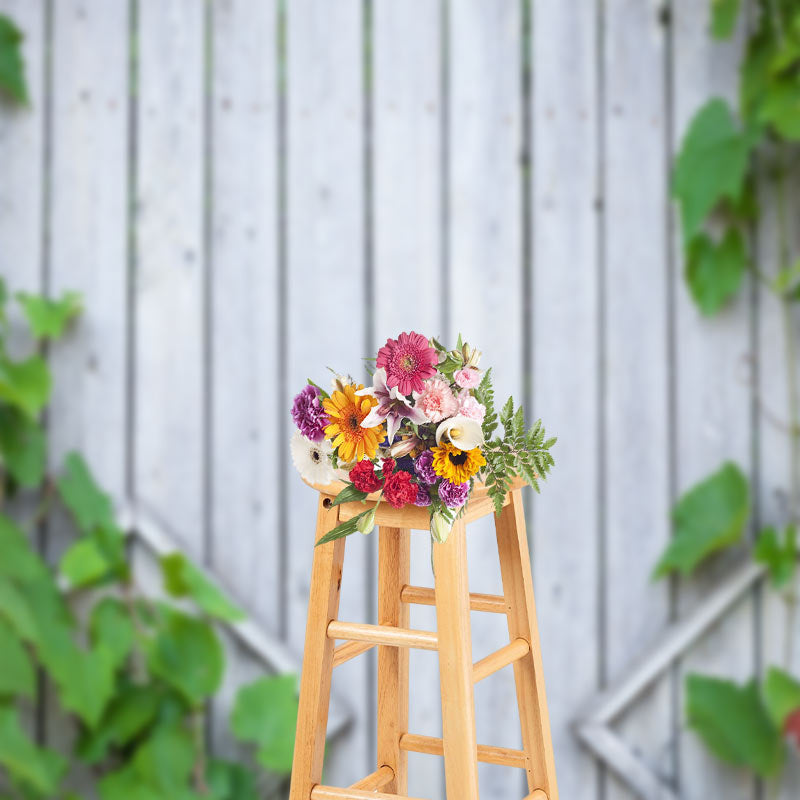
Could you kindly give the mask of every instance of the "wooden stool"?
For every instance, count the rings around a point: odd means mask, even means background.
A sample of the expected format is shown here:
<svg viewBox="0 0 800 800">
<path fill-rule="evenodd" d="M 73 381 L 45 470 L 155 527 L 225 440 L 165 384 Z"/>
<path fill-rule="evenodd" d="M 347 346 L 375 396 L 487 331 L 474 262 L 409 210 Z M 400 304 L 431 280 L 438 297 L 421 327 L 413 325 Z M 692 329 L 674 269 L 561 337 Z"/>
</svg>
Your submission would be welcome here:
<svg viewBox="0 0 800 800">
<path fill-rule="evenodd" d="M 516 481 L 506 498 L 502 513 L 495 520 L 504 596 L 468 593 L 466 524 L 495 511 L 483 485 L 476 484 L 466 513 L 456 523 L 446 543 L 433 543 L 435 590 L 409 585 L 410 529 L 429 529 L 429 509 L 410 506 L 397 510 L 380 501 L 375 517 L 379 532 L 378 626 L 337 620 L 345 543 L 344 537 L 315 548 L 314 552 L 290 796 L 290 800 L 393 800 L 407 797 L 407 751 L 443 755 L 448 800 L 478 800 L 478 760 L 526 769 L 529 793 L 524 800 L 558 800 L 557 789 L 521 491 L 522 481 Z M 378 645 L 377 771 L 346 789 L 321 785 L 332 668 Z M 513 662 L 524 750 L 477 745 L 473 684 Z M 439 651 L 443 739 L 408 732 L 409 647 Z M 470 610 L 506 614 L 510 644 L 472 664 Z M 367 508 L 358 502 L 332 506 L 332 500 L 344 485 L 316 486 L 320 493 L 315 540 Z M 409 630 L 410 603 L 436 606 L 438 632 Z M 377 495 L 366 500 L 374 506 Z"/>
</svg>

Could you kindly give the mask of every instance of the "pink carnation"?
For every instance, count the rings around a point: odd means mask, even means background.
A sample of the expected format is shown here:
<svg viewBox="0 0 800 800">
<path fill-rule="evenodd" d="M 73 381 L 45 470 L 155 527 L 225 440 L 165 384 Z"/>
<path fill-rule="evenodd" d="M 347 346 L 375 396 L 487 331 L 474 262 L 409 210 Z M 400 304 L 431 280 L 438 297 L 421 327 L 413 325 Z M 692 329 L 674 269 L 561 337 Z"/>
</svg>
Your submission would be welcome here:
<svg viewBox="0 0 800 800">
<path fill-rule="evenodd" d="M 440 378 L 433 378 L 425 381 L 423 390 L 417 398 L 415 407 L 420 409 L 431 422 L 439 422 L 456 414 L 458 410 L 458 403 L 447 381 Z"/>
<path fill-rule="evenodd" d="M 469 389 L 477 387 L 480 382 L 480 371 L 470 367 L 466 367 L 455 372 L 454 377 L 455 383 L 462 388 Z"/>
<path fill-rule="evenodd" d="M 477 421 L 481 424 L 485 418 L 486 410 L 484 405 L 478 402 L 474 396 L 470 395 L 468 391 L 460 392 L 457 400 L 458 404 L 458 413 L 463 416 Z"/>
</svg>

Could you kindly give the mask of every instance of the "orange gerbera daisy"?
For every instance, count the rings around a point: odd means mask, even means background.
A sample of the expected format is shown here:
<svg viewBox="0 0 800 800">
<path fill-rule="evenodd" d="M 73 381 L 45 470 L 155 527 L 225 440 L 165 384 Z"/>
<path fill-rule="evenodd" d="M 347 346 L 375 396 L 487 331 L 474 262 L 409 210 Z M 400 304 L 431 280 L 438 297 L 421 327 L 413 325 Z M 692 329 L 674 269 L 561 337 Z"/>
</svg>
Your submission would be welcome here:
<svg viewBox="0 0 800 800">
<path fill-rule="evenodd" d="M 324 429 L 325 437 L 332 440 L 332 446 L 338 449 L 339 461 L 346 462 L 360 460 L 365 456 L 371 459 L 375 457 L 378 445 L 384 438 L 384 424 L 369 428 L 362 427 L 361 423 L 377 403 L 377 398 L 370 396 L 357 396 L 355 392 L 364 389 L 363 385 L 345 385 L 342 391 L 334 391 L 329 398 L 323 399 L 323 406 L 331 421 Z"/>
</svg>

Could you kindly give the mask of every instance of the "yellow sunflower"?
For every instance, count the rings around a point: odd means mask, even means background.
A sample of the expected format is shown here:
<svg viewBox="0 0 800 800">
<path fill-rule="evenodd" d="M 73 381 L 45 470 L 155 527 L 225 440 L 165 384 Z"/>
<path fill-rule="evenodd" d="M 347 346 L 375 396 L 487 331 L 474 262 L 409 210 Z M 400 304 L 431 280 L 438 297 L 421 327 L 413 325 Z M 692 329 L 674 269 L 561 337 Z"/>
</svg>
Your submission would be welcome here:
<svg viewBox="0 0 800 800">
<path fill-rule="evenodd" d="M 453 483 L 463 483 L 467 481 L 481 469 L 486 463 L 479 447 L 468 450 L 462 450 L 449 443 L 445 443 L 432 448 L 433 458 L 432 466 L 435 473 Z"/>
<path fill-rule="evenodd" d="M 332 446 L 338 449 L 339 461 L 346 462 L 361 460 L 365 455 L 370 459 L 374 458 L 378 445 L 384 438 L 384 424 L 369 428 L 361 427 L 361 422 L 366 418 L 373 406 L 377 405 L 377 399 L 371 396 L 356 396 L 355 392 L 363 389 L 363 385 L 345 385 L 341 391 L 334 391 L 329 398 L 323 399 L 323 406 L 330 419 L 330 423 L 324 428 L 325 438 L 332 440 Z"/>
</svg>

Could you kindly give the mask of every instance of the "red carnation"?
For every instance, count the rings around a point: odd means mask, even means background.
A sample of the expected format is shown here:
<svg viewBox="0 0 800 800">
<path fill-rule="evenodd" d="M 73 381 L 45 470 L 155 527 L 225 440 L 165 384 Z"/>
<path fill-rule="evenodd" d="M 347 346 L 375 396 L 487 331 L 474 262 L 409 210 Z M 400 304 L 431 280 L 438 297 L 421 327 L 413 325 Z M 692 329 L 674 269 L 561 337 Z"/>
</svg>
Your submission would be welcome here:
<svg viewBox="0 0 800 800">
<path fill-rule="evenodd" d="M 352 468 L 349 473 L 349 477 L 351 481 L 357 489 L 363 492 L 370 493 L 381 488 L 382 484 L 382 480 L 375 474 L 373 463 L 367 459 L 363 459 Z"/>
<path fill-rule="evenodd" d="M 384 478 L 388 478 L 394 471 L 396 466 L 396 461 L 392 458 L 387 458 L 383 460 L 382 465 L 381 471 Z"/>
<path fill-rule="evenodd" d="M 383 496 L 394 508 L 398 509 L 403 507 L 404 505 L 414 503 L 417 496 L 417 488 L 416 484 L 412 482 L 410 473 L 403 471 L 398 471 L 387 478 L 385 484 Z"/>
</svg>

